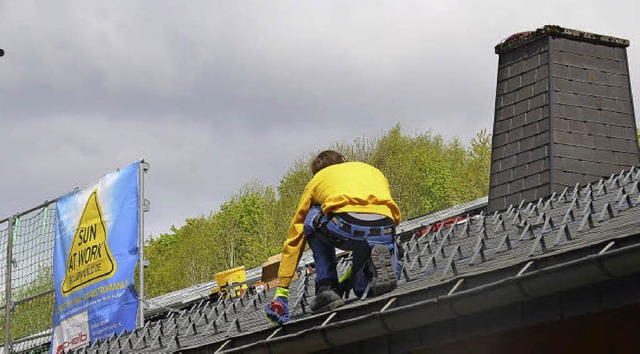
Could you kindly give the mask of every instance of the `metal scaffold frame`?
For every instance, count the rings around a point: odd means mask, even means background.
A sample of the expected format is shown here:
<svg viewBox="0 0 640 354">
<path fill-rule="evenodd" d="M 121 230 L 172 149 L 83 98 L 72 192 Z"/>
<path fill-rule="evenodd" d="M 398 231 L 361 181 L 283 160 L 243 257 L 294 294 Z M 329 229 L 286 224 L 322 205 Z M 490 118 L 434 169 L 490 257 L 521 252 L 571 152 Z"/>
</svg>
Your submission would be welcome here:
<svg viewBox="0 0 640 354">
<path fill-rule="evenodd" d="M 55 214 L 56 200 L 79 189 L 75 189 L 54 199 L 46 201 L 28 210 L 17 213 L 0 221 L 0 264 L 4 264 L 4 271 L 0 271 L 0 291 L 4 291 L 3 297 L 0 293 L 0 316 L 4 315 L 4 321 L 0 321 L 4 326 L 4 343 L 0 344 L 0 353 L 12 353 L 48 347 L 52 329 L 54 299 L 53 278 L 53 247 L 55 236 Z M 144 258 L 144 213 L 149 210 L 149 201 L 145 197 L 145 177 L 149 169 L 149 164 L 144 160 L 140 160 L 138 175 L 138 212 L 139 282 L 137 323 L 139 327 L 144 327 L 144 269 L 147 263 Z M 24 320 L 21 316 L 22 307 L 45 306 L 50 316 L 39 316 L 42 318 Z M 20 325 L 14 321 L 21 321 Z"/>
</svg>

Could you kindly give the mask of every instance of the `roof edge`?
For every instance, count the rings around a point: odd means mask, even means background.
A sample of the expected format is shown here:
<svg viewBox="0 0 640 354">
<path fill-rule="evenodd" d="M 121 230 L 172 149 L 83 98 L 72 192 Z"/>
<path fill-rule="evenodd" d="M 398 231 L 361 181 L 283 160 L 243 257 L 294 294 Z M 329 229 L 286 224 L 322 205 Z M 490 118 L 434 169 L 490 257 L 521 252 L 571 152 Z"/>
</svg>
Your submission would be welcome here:
<svg viewBox="0 0 640 354">
<path fill-rule="evenodd" d="M 572 29 L 565 28 L 555 25 L 545 25 L 544 27 L 531 31 L 517 33 L 510 36 L 495 46 L 495 54 L 502 54 L 508 52 L 538 39 L 549 36 L 554 37 L 559 37 L 597 44 L 600 44 L 615 47 L 620 47 L 627 48 L 630 44 L 630 40 L 610 36 L 598 34 Z"/>
<path fill-rule="evenodd" d="M 272 353 L 289 352 L 293 349 L 308 350 L 307 341 L 300 339 L 308 336 L 317 347 L 313 350 L 325 350 L 378 336 L 411 329 L 449 319 L 470 315 L 527 299 L 541 297 L 553 292 L 559 292 L 596 283 L 604 279 L 619 278 L 640 272 L 640 264 L 636 261 L 640 254 L 640 243 L 618 249 L 591 255 L 581 259 L 544 269 L 510 277 L 487 285 L 397 308 L 386 310 L 324 326 L 316 326 L 297 333 L 260 341 L 252 344 L 224 351 L 224 353 L 260 353 L 267 352 Z M 502 296 L 486 297 L 485 291 L 501 292 Z M 478 307 L 478 296 L 491 300 Z M 583 272 L 590 272 L 592 276 L 584 276 Z M 430 316 L 424 315 L 425 310 Z M 407 316 L 412 317 L 409 322 Z"/>
</svg>

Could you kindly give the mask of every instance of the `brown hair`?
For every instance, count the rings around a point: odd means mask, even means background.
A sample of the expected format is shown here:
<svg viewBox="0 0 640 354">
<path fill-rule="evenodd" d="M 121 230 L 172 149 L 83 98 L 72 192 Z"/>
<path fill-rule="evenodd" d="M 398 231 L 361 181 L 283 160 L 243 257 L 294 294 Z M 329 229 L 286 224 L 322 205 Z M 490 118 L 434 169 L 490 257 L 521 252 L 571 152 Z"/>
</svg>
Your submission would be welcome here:
<svg viewBox="0 0 640 354">
<path fill-rule="evenodd" d="M 311 171 L 314 175 L 321 170 L 329 166 L 346 162 L 346 160 L 344 156 L 338 152 L 333 150 L 326 150 L 319 153 L 317 157 L 312 161 L 311 166 Z"/>
</svg>

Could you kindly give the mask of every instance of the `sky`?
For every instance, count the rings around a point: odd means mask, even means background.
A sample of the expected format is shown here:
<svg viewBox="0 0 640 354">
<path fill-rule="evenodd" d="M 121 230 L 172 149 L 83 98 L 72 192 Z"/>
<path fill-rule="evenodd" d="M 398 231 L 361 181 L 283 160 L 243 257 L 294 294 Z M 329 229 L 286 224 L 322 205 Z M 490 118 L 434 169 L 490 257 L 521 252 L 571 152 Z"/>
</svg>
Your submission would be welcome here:
<svg viewBox="0 0 640 354">
<path fill-rule="evenodd" d="M 493 47 L 512 33 L 531 30 L 550 24 L 629 39 L 628 55 L 633 89 L 640 90 L 640 1 L 494 1 L 210 1 L 0 1 L 0 47 L 6 52 L 0 61 L 0 220 L 98 180 L 100 176 L 142 158 L 150 163 L 145 192 L 152 205 L 145 217 L 145 234 L 152 237 L 170 231 L 171 225 L 182 226 L 186 218 L 208 215 L 248 182 L 256 181 L 275 186 L 295 160 L 308 157 L 339 142 L 350 142 L 357 137 L 378 137 L 399 123 L 406 134 L 429 132 L 468 141 L 481 129 L 492 130 L 498 58 Z"/>
</svg>

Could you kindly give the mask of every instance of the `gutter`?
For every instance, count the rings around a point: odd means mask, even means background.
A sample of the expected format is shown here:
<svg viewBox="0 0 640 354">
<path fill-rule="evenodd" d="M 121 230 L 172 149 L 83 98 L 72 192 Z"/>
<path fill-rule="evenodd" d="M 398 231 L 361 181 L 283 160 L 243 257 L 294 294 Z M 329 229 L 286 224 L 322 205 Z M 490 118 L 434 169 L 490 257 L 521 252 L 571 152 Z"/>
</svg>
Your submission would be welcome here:
<svg viewBox="0 0 640 354">
<path fill-rule="evenodd" d="M 311 352 L 329 349 L 373 338 L 387 335 L 479 313 L 500 307 L 573 289 L 601 282 L 606 280 L 628 276 L 640 272 L 640 243 L 610 251 L 606 251 L 612 246 L 611 242 L 601 252 L 573 261 L 526 273 L 527 266 L 517 275 L 499 281 L 474 288 L 396 308 L 378 311 L 367 315 L 330 324 L 318 326 L 296 333 L 260 341 L 241 347 L 219 352 L 230 353 L 256 353 L 283 354 Z"/>
</svg>

